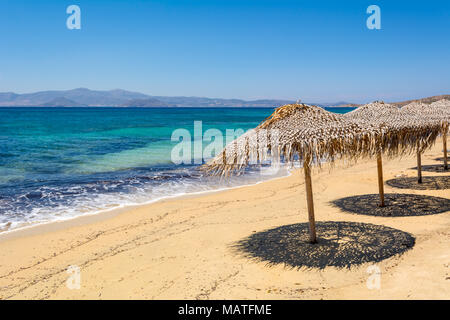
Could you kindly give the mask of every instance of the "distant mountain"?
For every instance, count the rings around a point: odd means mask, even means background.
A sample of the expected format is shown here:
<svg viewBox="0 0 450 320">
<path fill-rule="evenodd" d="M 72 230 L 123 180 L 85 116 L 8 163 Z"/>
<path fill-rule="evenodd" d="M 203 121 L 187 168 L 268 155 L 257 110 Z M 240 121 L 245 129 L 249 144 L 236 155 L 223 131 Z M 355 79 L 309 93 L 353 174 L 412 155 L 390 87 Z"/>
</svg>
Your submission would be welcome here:
<svg viewBox="0 0 450 320">
<path fill-rule="evenodd" d="M 257 100 L 249 101 L 238 99 L 220 99 L 216 98 L 194 97 L 178 97 L 156 96 L 152 96 L 159 100 L 167 103 L 176 105 L 180 107 L 277 107 L 284 104 L 293 103 L 293 101 L 283 100 Z"/>
<path fill-rule="evenodd" d="M 158 106 L 163 107 L 274 107 L 293 102 L 285 100 L 260 100 L 248 101 L 237 99 L 221 99 L 197 97 L 182 97 L 150 96 L 145 94 L 118 89 L 106 91 L 99 91 L 82 88 L 63 91 L 43 91 L 34 93 L 18 94 L 10 92 L 0 93 L 0 106 L 48 106 L 58 104 L 65 106 L 74 106 L 74 104 L 79 104 L 79 106 L 101 106 L 122 107 L 126 106 L 149 107 L 154 107 Z"/>
<path fill-rule="evenodd" d="M 63 91 L 45 91 L 23 94 L 18 94 L 11 92 L 0 93 L 0 106 L 49 106 L 78 107 L 87 106 L 94 107 L 98 106 L 121 107 L 269 107 L 271 108 L 295 102 L 293 101 L 285 100 L 263 99 L 250 101 L 238 99 L 226 99 L 199 97 L 193 97 L 177 96 L 173 97 L 165 96 L 152 96 L 136 92 L 133 92 L 120 89 L 105 91 L 99 91 L 82 88 Z M 402 106 L 414 101 L 420 101 L 428 103 L 436 101 L 445 98 L 450 99 L 450 95 L 442 95 L 419 99 L 393 103 Z M 323 107 L 356 107 L 360 105 L 342 101 L 333 103 L 307 103 Z"/>
<path fill-rule="evenodd" d="M 16 94 L 12 92 L 6 92 L 4 93 L 0 93 L 0 101 L 12 101 L 16 99 L 18 95 L 19 94 Z"/>
<path fill-rule="evenodd" d="M 389 103 L 397 106 L 400 107 L 404 106 L 413 102 L 420 102 L 429 104 L 443 99 L 447 99 L 450 100 L 450 95 L 439 95 L 435 96 L 427 97 L 419 99 L 411 100 L 396 102 L 389 102 Z M 362 105 L 363 104 L 357 104 L 345 102 L 339 102 L 333 105 L 331 104 L 319 105 L 321 106 L 325 106 L 325 107 L 329 106 L 338 107 L 358 107 Z"/>
<path fill-rule="evenodd" d="M 62 91 L 45 91 L 25 94 L 5 93 L 0 93 L 0 106 L 39 106 L 57 99 L 66 99 L 77 102 L 81 105 L 88 106 L 119 106 L 133 99 L 144 99 L 150 97 L 144 94 L 117 89 L 118 90 L 102 91 L 96 91 L 83 88 L 79 88 L 77 89 Z"/>
<path fill-rule="evenodd" d="M 56 98 L 48 102 L 38 105 L 41 107 L 81 107 L 86 106 L 79 103 L 69 99 L 62 97 L 60 98 Z"/>
<path fill-rule="evenodd" d="M 129 101 L 122 105 L 122 106 L 127 107 L 176 107 L 177 105 L 170 104 L 166 103 L 154 98 L 148 98 L 146 99 L 133 99 Z"/>
<path fill-rule="evenodd" d="M 325 107 L 333 107 L 337 108 L 350 107 L 358 107 L 362 105 L 360 104 L 351 103 L 345 102 L 338 102 L 338 103 L 326 105 Z"/>
<path fill-rule="evenodd" d="M 402 107 L 413 102 L 420 102 L 429 104 L 443 99 L 447 99 L 450 100 L 450 95 L 438 95 L 436 96 L 432 96 L 430 97 L 413 100 L 409 100 L 400 102 L 396 102 L 390 103 L 401 107 Z"/>
</svg>

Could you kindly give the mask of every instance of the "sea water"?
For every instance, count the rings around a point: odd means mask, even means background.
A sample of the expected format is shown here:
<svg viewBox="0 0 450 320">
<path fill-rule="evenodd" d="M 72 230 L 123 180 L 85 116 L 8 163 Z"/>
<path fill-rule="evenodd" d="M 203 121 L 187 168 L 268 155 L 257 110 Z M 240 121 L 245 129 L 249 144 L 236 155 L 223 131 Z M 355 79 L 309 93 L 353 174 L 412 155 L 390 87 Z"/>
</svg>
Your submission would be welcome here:
<svg viewBox="0 0 450 320">
<path fill-rule="evenodd" d="M 198 165 L 190 164 L 175 165 L 171 158 L 172 148 L 180 142 L 171 140 L 173 130 L 186 129 L 193 133 L 195 121 L 202 121 L 203 131 L 213 128 L 220 130 L 225 137 L 226 129 L 240 129 L 247 130 L 256 126 L 274 111 L 269 108 L 80 108 L 1 107 L 0 112 L 0 232 L 25 226 L 84 215 L 126 206 L 146 203 L 173 196 L 209 191 L 254 183 L 274 177 L 251 169 L 242 176 L 227 180 L 204 176 L 198 169 Z M 352 110 L 352 108 L 334 108 L 329 111 L 342 113 Z M 287 174 L 281 169 L 275 176 Z"/>
</svg>

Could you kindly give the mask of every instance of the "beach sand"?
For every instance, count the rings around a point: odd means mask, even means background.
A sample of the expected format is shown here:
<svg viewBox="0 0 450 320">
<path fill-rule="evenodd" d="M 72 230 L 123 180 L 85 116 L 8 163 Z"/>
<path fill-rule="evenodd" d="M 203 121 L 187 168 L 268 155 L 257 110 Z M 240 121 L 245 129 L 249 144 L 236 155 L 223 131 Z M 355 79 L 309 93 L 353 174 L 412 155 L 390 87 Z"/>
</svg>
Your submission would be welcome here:
<svg viewBox="0 0 450 320">
<path fill-rule="evenodd" d="M 296 223 L 307 223 L 306 199 L 301 171 L 294 172 L 291 176 L 254 185 L 220 192 L 168 200 L 107 214 L 46 225 L 0 236 L 0 299 L 450 299 L 450 212 L 424 216 L 402 217 L 381 217 L 346 213 L 329 202 L 344 197 L 378 193 L 376 160 L 363 160 L 354 165 L 337 164 L 330 172 L 327 167 L 313 173 L 313 185 L 316 220 L 359 222 L 385 226 L 409 233 L 415 238 L 415 246 L 401 255 L 396 255 L 375 264 L 380 273 L 380 287 L 369 289 L 367 285 L 371 263 L 345 268 L 327 267 L 323 269 L 307 268 L 293 268 L 283 264 L 271 264 L 246 257 L 233 247 L 236 242 L 262 231 Z M 415 155 L 391 160 L 384 159 L 384 181 L 403 175 L 414 177 L 417 171 L 409 169 L 416 166 Z M 422 190 L 398 189 L 385 185 L 385 193 L 402 193 L 450 198 L 450 190 Z M 438 140 L 435 146 L 422 157 L 422 165 L 439 164 L 434 158 L 442 157 L 442 141 Z M 80 268 L 80 289 L 69 289 L 66 282 L 71 275 L 66 272 L 70 265 Z M 444 176 L 449 174 L 423 171 L 424 176 Z"/>
</svg>

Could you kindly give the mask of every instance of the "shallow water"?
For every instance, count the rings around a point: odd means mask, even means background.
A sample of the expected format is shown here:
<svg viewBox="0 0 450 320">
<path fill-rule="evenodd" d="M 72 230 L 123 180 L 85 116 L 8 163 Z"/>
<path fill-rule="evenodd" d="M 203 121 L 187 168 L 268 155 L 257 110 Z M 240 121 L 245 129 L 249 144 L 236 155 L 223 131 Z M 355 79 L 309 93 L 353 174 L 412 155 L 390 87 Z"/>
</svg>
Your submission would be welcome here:
<svg viewBox="0 0 450 320">
<path fill-rule="evenodd" d="M 194 121 L 202 121 L 203 132 L 211 128 L 219 129 L 225 136 L 226 129 L 240 129 L 247 130 L 256 126 L 274 110 L 264 108 L 40 108 L 0 108 L 0 230 L 16 228 L 24 225 L 68 218 L 126 205 L 144 203 L 166 197 L 195 192 L 214 190 L 257 182 L 275 176 L 262 174 L 257 170 L 249 170 L 244 176 L 235 178 L 230 181 L 220 181 L 216 178 L 205 178 L 197 169 L 195 164 L 175 165 L 171 160 L 171 150 L 179 141 L 171 141 L 172 131 L 183 128 L 194 134 Z M 346 108 L 329 111 L 345 112 L 351 110 Z M 285 170 L 278 172 L 276 176 L 287 174 Z"/>
</svg>

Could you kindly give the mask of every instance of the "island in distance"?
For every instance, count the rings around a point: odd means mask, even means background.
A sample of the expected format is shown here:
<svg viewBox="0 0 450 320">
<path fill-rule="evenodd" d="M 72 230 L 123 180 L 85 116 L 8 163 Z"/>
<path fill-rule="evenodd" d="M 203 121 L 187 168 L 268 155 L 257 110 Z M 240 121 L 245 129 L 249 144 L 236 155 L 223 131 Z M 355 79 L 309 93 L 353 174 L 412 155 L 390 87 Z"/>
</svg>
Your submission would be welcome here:
<svg viewBox="0 0 450 320">
<path fill-rule="evenodd" d="M 78 88 L 78 89 L 54 91 L 42 91 L 33 93 L 19 94 L 11 92 L 0 93 L 0 107 L 91 107 L 266 107 L 271 108 L 295 102 L 288 100 L 264 99 L 250 101 L 239 99 L 226 99 L 201 97 L 167 96 L 152 96 L 141 93 L 119 89 L 103 91 Z M 359 104 L 342 101 L 333 103 L 322 103 L 304 102 L 322 107 L 357 107 L 361 105 Z M 443 99 L 450 99 L 450 95 L 440 95 L 421 99 L 398 102 L 393 102 L 393 104 L 400 106 L 413 101 L 421 101 L 429 103 Z"/>
<path fill-rule="evenodd" d="M 238 99 L 226 99 L 195 97 L 182 97 L 150 96 L 145 94 L 119 89 L 104 91 L 85 89 L 87 88 L 78 88 L 78 89 L 59 91 L 44 91 L 32 93 L 20 94 L 9 92 L 0 93 L 0 106 L 47 107 L 272 107 L 290 103 L 294 101 L 282 100 L 257 100 L 249 101 Z"/>
<path fill-rule="evenodd" d="M 45 103 L 40 104 L 39 106 L 42 107 L 85 107 L 88 105 L 84 105 L 69 99 L 63 97 L 53 98 L 52 100 Z"/>
</svg>

